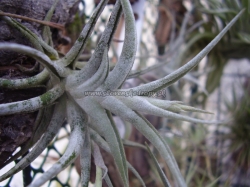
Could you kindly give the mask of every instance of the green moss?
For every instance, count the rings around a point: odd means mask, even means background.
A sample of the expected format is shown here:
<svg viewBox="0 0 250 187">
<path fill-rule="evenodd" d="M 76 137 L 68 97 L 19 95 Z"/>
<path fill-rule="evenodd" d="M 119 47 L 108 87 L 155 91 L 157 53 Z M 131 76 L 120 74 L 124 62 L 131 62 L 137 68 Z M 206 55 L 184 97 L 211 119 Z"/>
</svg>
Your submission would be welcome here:
<svg viewBox="0 0 250 187">
<path fill-rule="evenodd" d="M 4 87 L 8 87 L 12 85 L 12 81 L 10 80 L 6 80 L 8 79 L 2 81 L 2 86 Z"/>
<path fill-rule="evenodd" d="M 32 85 L 36 80 L 35 78 L 31 77 L 32 78 L 28 78 L 28 85 Z"/>
<path fill-rule="evenodd" d="M 81 36 L 78 38 L 78 42 L 81 42 L 79 43 L 83 42 L 84 38 L 85 37 Z"/>
<path fill-rule="evenodd" d="M 23 101 L 22 104 L 24 106 L 28 105 L 28 101 Z"/>
<path fill-rule="evenodd" d="M 43 106 L 47 106 L 50 102 L 51 104 L 52 97 L 53 99 L 53 94 L 49 92 L 50 93 L 46 93 L 40 96 L 42 103 Z"/>
<path fill-rule="evenodd" d="M 13 104 L 9 106 L 10 111 L 11 110 L 16 107 L 18 107 L 18 106 L 17 102 L 16 104 Z"/>
<path fill-rule="evenodd" d="M 63 163 L 62 164 L 63 169 L 65 167 L 75 158 L 76 158 L 76 154 L 74 151 L 71 156 Z"/>
</svg>

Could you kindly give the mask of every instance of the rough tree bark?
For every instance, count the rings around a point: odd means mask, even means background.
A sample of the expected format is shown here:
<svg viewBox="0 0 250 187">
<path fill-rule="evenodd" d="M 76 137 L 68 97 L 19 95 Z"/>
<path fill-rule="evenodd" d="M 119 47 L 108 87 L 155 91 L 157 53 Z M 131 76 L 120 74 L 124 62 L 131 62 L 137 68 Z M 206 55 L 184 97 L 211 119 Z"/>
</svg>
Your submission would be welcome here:
<svg viewBox="0 0 250 187">
<path fill-rule="evenodd" d="M 0 117 L 0 166 L 2 167 L 6 161 L 18 147 L 24 145 L 31 139 L 34 128 L 33 127 L 38 112 L 33 112 L 31 113 L 3 116 Z M 0 10 L 4 12 L 25 16 L 39 20 L 44 20 L 45 17 L 48 11 L 51 7 L 54 1 L 48 0 L 0 0 Z M 7 79 L 15 79 L 29 77 L 38 73 L 41 68 L 37 67 L 33 73 L 21 71 L 16 65 L 20 65 L 26 68 L 30 68 L 34 67 L 36 63 L 35 60 L 24 55 L 9 51 L 0 51 L 0 77 Z M 79 0 L 65 0 L 63 1 L 59 1 L 54 12 L 51 22 L 59 23 L 63 25 L 71 21 L 78 7 Z M 40 95 L 46 91 L 41 87 L 39 88 L 33 88 L 18 90 L 13 90 L 0 88 L 0 104 L 27 99 Z M 5 42 L 16 43 L 31 46 L 30 42 L 19 32 L 14 28 L 8 25 L 0 15 L 0 42 Z M 43 26 L 40 24 L 19 19 L 15 19 L 35 33 L 40 37 Z M 51 29 L 55 46 L 59 44 L 61 39 L 60 36 L 60 31 L 57 29 Z"/>
</svg>

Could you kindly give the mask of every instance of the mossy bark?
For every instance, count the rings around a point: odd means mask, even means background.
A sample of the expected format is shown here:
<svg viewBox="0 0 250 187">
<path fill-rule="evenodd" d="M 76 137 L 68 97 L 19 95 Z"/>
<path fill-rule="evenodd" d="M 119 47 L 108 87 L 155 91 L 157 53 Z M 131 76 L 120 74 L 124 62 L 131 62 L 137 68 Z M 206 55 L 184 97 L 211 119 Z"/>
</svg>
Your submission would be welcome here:
<svg viewBox="0 0 250 187">
<path fill-rule="evenodd" d="M 10 158 L 12 154 L 18 147 L 23 146 L 29 142 L 33 135 L 35 121 L 38 112 L 20 114 L 16 115 L 0 116 L 0 167 L 4 166 L 6 161 Z M 33 76 L 41 71 L 42 67 L 37 66 L 35 60 L 25 55 L 10 51 L 6 51 L 0 50 L 0 78 L 9 79 L 19 79 Z M 0 6 L 0 10 L 4 12 L 20 15 L 39 20 L 43 20 L 54 2 L 50 0 L 41 0 L 37 1 L 31 0 L 1 0 Z M 22 89 L 18 90 L 12 89 L 0 88 L 0 104 L 23 100 L 38 96 L 42 94 L 46 91 L 45 87 L 34 87 L 36 88 Z M 79 0 L 67 0 L 63 1 L 59 1 L 52 17 L 51 22 L 58 23 L 64 25 L 72 21 L 74 15 L 78 7 Z M 7 24 L 0 16 L 0 42 L 6 42 L 22 44 L 32 47 L 31 43 L 16 29 Z M 43 25 L 36 23 L 18 19 L 15 19 L 40 37 L 42 34 Z M 61 34 L 59 30 L 52 28 L 51 31 L 53 41 L 55 46 L 59 45 L 61 40 Z M 30 69 L 34 67 L 34 71 L 22 71 L 17 67 L 18 65 Z"/>
</svg>

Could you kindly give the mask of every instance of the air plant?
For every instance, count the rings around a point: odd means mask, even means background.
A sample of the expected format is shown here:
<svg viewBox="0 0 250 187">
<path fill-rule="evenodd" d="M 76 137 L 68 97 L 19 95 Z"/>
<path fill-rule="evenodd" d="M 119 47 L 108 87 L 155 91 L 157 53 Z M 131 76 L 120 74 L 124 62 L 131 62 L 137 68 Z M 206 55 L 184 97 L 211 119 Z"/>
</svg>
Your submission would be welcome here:
<svg viewBox="0 0 250 187">
<path fill-rule="evenodd" d="M 243 94 L 239 99 L 235 87 L 233 87 L 232 92 L 233 98 L 232 96 L 232 101 L 225 102 L 227 111 L 232 119 L 229 123 L 223 125 L 223 128 L 227 128 L 228 132 L 221 132 L 218 138 L 224 148 L 222 153 L 228 158 L 226 162 L 230 169 L 228 172 L 223 173 L 226 177 L 227 182 L 232 184 L 236 182 L 229 176 L 233 174 L 233 179 L 237 178 L 237 185 L 243 185 L 248 183 L 244 180 L 240 180 L 240 178 L 244 179 L 249 174 L 247 174 L 250 167 L 250 150 L 249 146 L 250 136 L 249 138 L 250 126 L 249 124 L 250 120 L 250 102 L 249 87 L 250 89 L 249 83 L 249 79 L 246 79 L 244 86 L 242 86 Z M 237 170 L 241 171 L 238 177 Z"/>
<path fill-rule="evenodd" d="M 182 59 L 186 59 L 187 57 L 191 57 L 201 49 L 207 45 L 213 39 L 216 34 L 220 32 L 225 25 L 242 9 L 249 9 L 250 5 L 249 1 L 237 0 L 221 0 L 201 1 L 197 0 L 193 2 L 197 8 L 195 12 L 194 20 L 204 20 L 204 23 L 196 30 L 189 35 L 187 44 Z M 223 71 L 225 66 L 230 59 L 237 59 L 250 58 L 248 51 L 249 51 L 249 39 L 250 37 L 248 33 L 250 29 L 249 24 L 245 24 L 247 19 L 249 21 L 249 11 L 245 11 L 239 19 L 235 25 L 214 49 L 207 55 L 206 66 L 207 76 L 205 88 L 208 93 L 212 93 L 218 86 L 220 82 Z M 205 103 L 207 96 L 203 95 L 204 99 L 203 103 Z"/>
<path fill-rule="evenodd" d="M 40 96 L 22 101 L 0 104 L 0 116 L 35 111 L 41 109 L 45 110 L 39 121 L 39 127 L 46 127 L 43 135 L 28 154 L 9 171 L 0 177 L 0 181 L 4 180 L 28 166 L 47 146 L 57 133 L 66 118 L 71 127 L 71 132 L 68 145 L 64 154 L 54 165 L 39 178 L 31 183 L 31 187 L 40 186 L 55 176 L 69 165 L 80 155 L 81 169 L 81 186 L 88 186 L 89 178 L 91 152 L 94 156 L 97 169 L 97 183 L 101 184 L 102 175 L 108 185 L 112 186 L 103 163 L 99 147 L 111 153 L 113 157 L 124 186 L 129 186 L 128 177 L 128 167 L 139 179 L 140 177 L 131 165 L 127 163 L 122 141 L 112 118 L 113 113 L 136 127 L 156 148 L 164 159 L 178 185 L 182 187 L 186 185 L 173 155 L 165 140 L 161 137 L 157 131 L 139 112 L 147 113 L 163 117 L 197 123 L 218 123 L 214 121 L 207 121 L 186 116 L 178 113 L 182 111 L 207 112 L 202 110 L 187 106 L 178 101 L 171 101 L 161 100 L 147 96 L 169 86 L 177 81 L 198 64 L 201 59 L 212 49 L 236 21 L 242 13 L 242 11 L 198 54 L 190 61 L 172 73 L 162 78 L 152 82 L 129 89 L 119 89 L 130 72 L 134 62 L 137 46 L 134 16 L 128 0 L 121 0 L 116 2 L 106 28 L 89 61 L 82 69 L 78 69 L 77 60 L 84 48 L 87 40 L 90 36 L 97 20 L 108 1 L 102 0 L 96 8 L 88 23 L 86 24 L 74 45 L 64 57 L 60 58 L 56 50 L 47 44 L 28 29 L 13 19 L 5 16 L 5 20 L 12 24 L 32 42 L 34 48 L 18 44 L 8 43 L 0 43 L 0 50 L 11 50 L 28 55 L 44 66 L 44 71 L 30 78 L 19 79 L 15 80 L 0 79 L 0 87 L 16 89 L 32 87 L 43 82 L 49 78 L 48 85 L 48 91 Z M 116 65 L 111 72 L 109 69 L 108 51 L 117 23 L 123 11 L 125 19 L 125 38 L 122 52 Z M 48 113 L 53 113 L 50 118 Z M 140 180 L 144 186 L 146 185 Z"/>
</svg>

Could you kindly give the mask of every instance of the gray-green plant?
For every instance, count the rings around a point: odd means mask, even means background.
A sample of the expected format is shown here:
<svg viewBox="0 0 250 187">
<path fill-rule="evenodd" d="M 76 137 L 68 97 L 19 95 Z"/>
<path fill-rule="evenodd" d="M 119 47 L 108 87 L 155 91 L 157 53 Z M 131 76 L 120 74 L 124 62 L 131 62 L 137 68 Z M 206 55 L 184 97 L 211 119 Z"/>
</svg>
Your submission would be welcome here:
<svg viewBox="0 0 250 187">
<path fill-rule="evenodd" d="M 203 1 L 197 0 L 192 3 L 197 7 L 195 10 L 193 19 L 197 21 L 198 20 L 204 20 L 204 23 L 197 29 L 188 36 L 188 41 L 186 45 L 184 54 L 182 58 L 184 60 L 187 56 L 191 58 L 198 51 L 203 48 L 213 39 L 216 34 L 220 32 L 225 25 L 243 8 L 248 9 L 242 15 L 234 26 L 215 48 L 207 56 L 206 65 L 207 77 L 206 81 L 205 88 L 208 93 L 212 93 L 219 85 L 224 68 L 230 59 L 241 59 L 245 58 L 249 59 L 250 57 L 248 52 L 249 50 L 250 35 L 249 34 L 250 28 L 246 21 L 249 20 L 250 10 L 249 12 L 250 3 L 249 1 L 241 0 L 217 0 Z M 204 94 L 204 105 L 205 103 L 206 97 Z"/>
<path fill-rule="evenodd" d="M 103 177 L 108 185 L 112 186 L 100 153 L 99 146 L 110 153 L 113 157 L 124 186 L 129 186 L 128 168 L 141 180 L 143 186 L 146 186 L 139 175 L 126 159 L 122 141 L 112 117 L 112 113 L 135 126 L 156 148 L 167 164 L 178 186 L 183 187 L 187 186 L 170 149 L 166 142 L 152 125 L 139 112 L 147 113 L 163 117 L 197 123 L 218 123 L 214 121 L 206 121 L 179 114 L 180 111 L 207 112 L 202 110 L 187 106 L 181 102 L 161 100 L 147 96 L 169 86 L 177 81 L 198 64 L 218 42 L 236 21 L 243 12 L 242 11 L 200 52 L 190 61 L 172 73 L 162 78 L 152 82 L 129 89 L 120 89 L 129 74 L 134 62 L 137 47 L 134 15 L 128 0 L 121 0 L 116 2 L 105 30 L 90 59 L 82 69 L 77 68 L 77 60 L 92 32 L 96 22 L 108 1 L 102 0 L 96 8 L 74 45 L 64 57 L 59 58 L 58 52 L 20 23 L 12 18 L 3 17 L 9 24 L 16 28 L 33 44 L 33 48 L 19 44 L 9 43 L 0 43 L 0 50 L 12 50 L 32 57 L 44 67 L 43 71 L 34 77 L 12 80 L 0 78 L 0 87 L 15 89 L 34 87 L 48 80 L 48 91 L 40 96 L 22 101 L 0 104 L 0 116 L 40 110 L 44 112 L 38 120 L 38 127 L 46 127 L 43 135 L 28 154 L 9 171 L 0 177 L 0 181 L 4 180 L 27 167 L 48 145 L 56 135 L 66 118 L 71 128 L 71 133 L 66 151 L 60 159 L 47 171 L 39 178 L 31 183 L 31 187 L 40 186 L 55 176 L 69 165 L 80 155 L 81 169 L 81 186 L 88 186 L 90 176 L 90 163 L 91 153 L 94 157 L 97 170 L 96 184 L 101 186 Z M 111 41 L 122 12 L 125 18 L 125 38 L 122 52 L 116 65 L 111 71 L 109 68 L 108 52 Z M 47 117 L 48 113 L 52 113 L 52 117 Z M 43 31 L 48 33 L 48 28 Z M 47 38 L 47 42 L 51 39 Z"/>
</svg>

